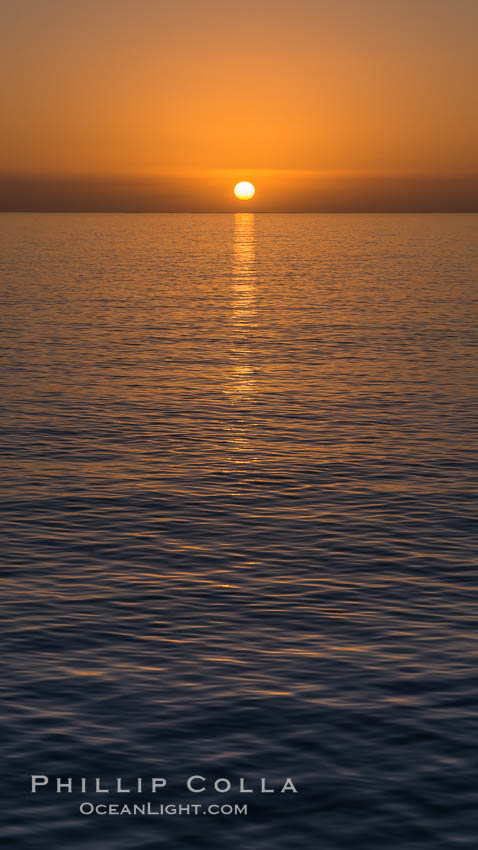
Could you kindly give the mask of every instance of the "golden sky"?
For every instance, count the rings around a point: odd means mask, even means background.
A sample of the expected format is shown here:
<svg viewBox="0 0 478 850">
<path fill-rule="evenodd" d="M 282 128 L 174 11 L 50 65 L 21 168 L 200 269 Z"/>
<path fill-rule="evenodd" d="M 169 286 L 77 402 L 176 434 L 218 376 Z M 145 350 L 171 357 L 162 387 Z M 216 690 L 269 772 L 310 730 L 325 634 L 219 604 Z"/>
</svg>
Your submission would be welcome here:
<svg viewBox="0 0 478 850">
<path fill-rule="evenodd" d="M 64 180 L 75 178 L 115 180 L 134 194 L 137 183 L 161 187 L 160 196 L 184 203 L 197 192 L 214 204 L 235 179 L 255 179 L 258 191 L 254 203 L 261 205 L 261 186 L 292 186 L 302 198 L 334 179 L 353 185 L 367 174 L 375 179 L 435 175 L 439 186 L 477 171 L 478 131 L 476 83 L 478 76 L 478 2 L 472 0 L 233 0 L 17 0 L 13 3 L 2 0 L 1 42 L 3 131 L 0 141 L 0 173 L 4 179 Z"/>
</svg>

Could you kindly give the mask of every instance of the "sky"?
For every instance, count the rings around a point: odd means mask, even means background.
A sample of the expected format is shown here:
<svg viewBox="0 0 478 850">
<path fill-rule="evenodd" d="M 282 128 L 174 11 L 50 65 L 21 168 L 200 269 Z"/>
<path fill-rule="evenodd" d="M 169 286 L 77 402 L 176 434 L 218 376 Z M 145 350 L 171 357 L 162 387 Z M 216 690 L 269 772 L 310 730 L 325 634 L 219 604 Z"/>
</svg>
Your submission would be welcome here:
<svg viewBox="0 0 478 850">
<path fill-rule="evenodd" d="M 252 179 L 258 191 L 247 209 L 464 209 L 478 209 L 478 127 L 476 83 L 478 76 L 478 2 L 472 0 L 233 0 L 14 0 L 0 0 L 1 107 L 4 127 L 0 140 L 0 209 L 236 209 L 231 188 L 238 179 Z"/>
</svg>

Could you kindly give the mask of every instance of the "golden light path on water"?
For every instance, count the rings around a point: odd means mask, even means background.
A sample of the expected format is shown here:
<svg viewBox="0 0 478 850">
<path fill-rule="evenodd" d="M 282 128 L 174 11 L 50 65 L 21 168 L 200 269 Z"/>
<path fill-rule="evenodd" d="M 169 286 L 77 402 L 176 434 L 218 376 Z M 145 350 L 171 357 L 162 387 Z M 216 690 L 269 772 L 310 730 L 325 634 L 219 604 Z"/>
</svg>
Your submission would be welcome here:
<svg viewBox="0 0 478 850">
<path fill-rule="evenodd" d="M 231 341 L 231 370 L 225 391 L 233 403 L 249 405 L 254 396 L 256 385 L 253 353 L 249 344 L 250 334 L 255 326 L 257 285 L 255 245 L 255 215 L 251 213 L 237 213 L 234 218 L 234 233 L 232 262 Z M 235 463 L 245 462 L 245 458 L 240 458 L 240 453 L 251 449 L 245 427 L 237 425 L 231 438 Z"/>
</svg>

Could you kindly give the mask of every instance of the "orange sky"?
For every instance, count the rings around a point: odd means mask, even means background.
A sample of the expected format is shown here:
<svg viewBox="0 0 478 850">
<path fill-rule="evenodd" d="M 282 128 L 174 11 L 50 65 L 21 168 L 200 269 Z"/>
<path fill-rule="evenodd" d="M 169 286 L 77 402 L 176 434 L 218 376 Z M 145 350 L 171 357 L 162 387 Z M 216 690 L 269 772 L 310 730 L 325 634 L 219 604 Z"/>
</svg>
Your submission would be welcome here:
<svg viewBox="0 0 478 850">
<path fill-rule="evenodd" d="M 0 173 L 4 178 L 113 178 L 134 193 L 139 178 L 161 187 L 160 197 L 183 198 L 187 207 L 188 186 L 198 185 L 208 203 L 221 196 L 213 187 L 222 181 L 253 177 L 258 181 L 256 203 L 261 204 L 261 174 L 281 181 L 303 197 L 303 185 L 320 186 L 321 175 L 351 183 L 364 175 L 435 175 L 440 186 L 452 177 L 477 173 L 478 127 L 476 103 L 478 3 L 474 0 L 261 0 L 65 0 L 15 0 L 4 7 L 0 52 L 2 67 L 2 112 L 5 130 L 0 140 Z"/>
</svg>

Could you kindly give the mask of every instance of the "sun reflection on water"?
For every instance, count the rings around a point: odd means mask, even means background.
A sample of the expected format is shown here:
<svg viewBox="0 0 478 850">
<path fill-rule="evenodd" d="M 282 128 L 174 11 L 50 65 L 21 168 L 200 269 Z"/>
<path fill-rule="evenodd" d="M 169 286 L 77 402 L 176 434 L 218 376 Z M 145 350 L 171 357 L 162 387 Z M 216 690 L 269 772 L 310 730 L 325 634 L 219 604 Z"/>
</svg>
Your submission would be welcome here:
<svg viewBox="0 0 478 850">
<path fill-rule="evenodd" d="M 257 289 L 255 244 L 255 216 L 251 213 L 237 213 L 234 219 L 234 235 L 232 265 L 232 282 L 230 320 L 231 324 L 230 341 L 230 365 L 226 379 L 225 392 L 237 410 L 238 418 L 231 427 L 228 437 L 228 442 L 232 450 L 234 463 L 245 463 L 252 461 L 253 444 L 250 438 L 250 424 L 246 421 L 255 397 L 256 389 L 254 354 L 252 345 L 253 333 L 256 327 L 257 307 L 256 303 Z"/>
<path fill-rule="evenodd" d="M 229 392 L 244 399 L 252 395 L 255 388 L 253 354 L 249 345 L 251 330 L 255 327 L 257 286 L 256 281 L 255 234 L 255 217 L 253 213 L 240 213 L 235 215 L 232 274 L 232 345 L 231 349 L 232 367 L 230 378 Z"/>
</svg>

